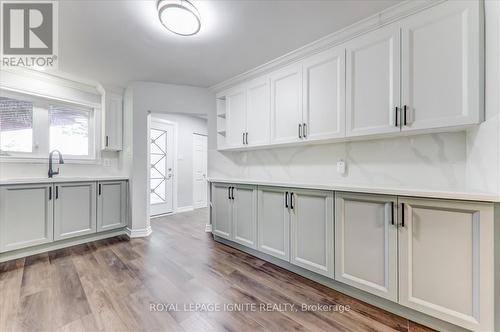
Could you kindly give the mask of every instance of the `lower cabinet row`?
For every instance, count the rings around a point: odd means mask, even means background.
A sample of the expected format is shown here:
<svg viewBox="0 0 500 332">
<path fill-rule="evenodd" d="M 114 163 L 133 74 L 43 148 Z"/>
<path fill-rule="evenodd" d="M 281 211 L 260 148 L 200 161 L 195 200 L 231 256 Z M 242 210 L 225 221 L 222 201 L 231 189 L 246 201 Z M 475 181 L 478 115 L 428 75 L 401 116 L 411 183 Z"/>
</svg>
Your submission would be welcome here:
<svg viewBox="0 0 500 332">
<path fill-rule="evenodd" d="M 5 252 L 108 230 L 126 226 L 127 181 L 105 181 L 101 182 L 75 182 L 0 186 L 0 252 Z"/>
<path fill-rule="evenodd" d="M 459 326 L 476 331 L 494 331 L 494 203 L 471 202 L 312 190 L 232 184 L 212 183 L 212 220 L 213 234 L 267 254 L 365 291 Z"/>
</svg>

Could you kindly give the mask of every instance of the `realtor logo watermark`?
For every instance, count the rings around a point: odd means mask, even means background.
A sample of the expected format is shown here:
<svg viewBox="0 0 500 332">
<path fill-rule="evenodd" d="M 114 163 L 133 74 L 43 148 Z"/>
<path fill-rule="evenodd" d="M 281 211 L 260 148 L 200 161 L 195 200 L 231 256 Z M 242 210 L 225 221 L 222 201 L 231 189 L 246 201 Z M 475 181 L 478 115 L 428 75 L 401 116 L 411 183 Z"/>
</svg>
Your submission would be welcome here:
<svg viewBox="0 0 500 332">
<path fill-rule="evenodd" d="M 0 1 L 1 15 L 1 66 L 6 67 L 51 68 L 56 68 L 58 61 L 58 5 L 57 1 Z"/>
</svg>

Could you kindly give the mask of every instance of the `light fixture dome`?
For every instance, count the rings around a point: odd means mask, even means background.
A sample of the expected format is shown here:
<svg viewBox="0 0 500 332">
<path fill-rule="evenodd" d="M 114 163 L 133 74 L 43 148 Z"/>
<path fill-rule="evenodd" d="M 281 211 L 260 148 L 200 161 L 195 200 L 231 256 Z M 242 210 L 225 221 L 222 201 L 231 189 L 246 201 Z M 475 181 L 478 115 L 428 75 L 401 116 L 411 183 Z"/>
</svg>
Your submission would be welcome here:
<svg viewBox="0 0 500 332">
<path fill-rule="evenodd" d="M 162 24 L 170 31 L 179 35 L 186 36 L 194 35 L 200 31 L 201 25 L 200 15 L 196 7 L 188 0 L 158 0 L 157 7 L 159 18 Z"/>
</svg>

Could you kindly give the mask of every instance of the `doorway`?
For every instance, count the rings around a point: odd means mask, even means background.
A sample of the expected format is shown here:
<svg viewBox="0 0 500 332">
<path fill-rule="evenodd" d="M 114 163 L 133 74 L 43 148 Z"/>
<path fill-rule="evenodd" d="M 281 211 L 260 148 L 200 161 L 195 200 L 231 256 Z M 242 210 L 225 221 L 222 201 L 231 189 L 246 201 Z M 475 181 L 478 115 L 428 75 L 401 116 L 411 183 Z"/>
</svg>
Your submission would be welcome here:
<svg viewBox="0 0 500 332">
<path fill-rule="evenodd" d="M 207 166 L 207 136 L 195 133 L 193 135 L 193 207 L 194 209 L 207 207 L 208 195 Z"/>
<path fill-rule="evenodd" d="M 150 127 L 150 211 L 152 216 L 170 213 L 174 212 L 174 177 L 175 173 L 174 162 L 176 160 L 175 141 L 175 124 L 164 120 L 151 118 Z"/>
</svg>

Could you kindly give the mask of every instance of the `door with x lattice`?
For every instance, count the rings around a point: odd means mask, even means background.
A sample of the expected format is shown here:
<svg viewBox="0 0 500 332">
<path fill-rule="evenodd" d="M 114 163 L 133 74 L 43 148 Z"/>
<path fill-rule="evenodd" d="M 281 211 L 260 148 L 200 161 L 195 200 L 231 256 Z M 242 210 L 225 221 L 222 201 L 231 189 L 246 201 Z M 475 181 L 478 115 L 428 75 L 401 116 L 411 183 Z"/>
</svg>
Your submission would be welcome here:
<svg viewBox="0 0 500 332">
<path fill-rule="evenodd" d="M 151 120 L 150 134 L 150 211 L 152 216 L 173 212 L 173 196 L 174 190 L 173 185 L 174 171 L 173 167 L 174 153 L 174 126 L 166 122 Z"/>
</svg>

